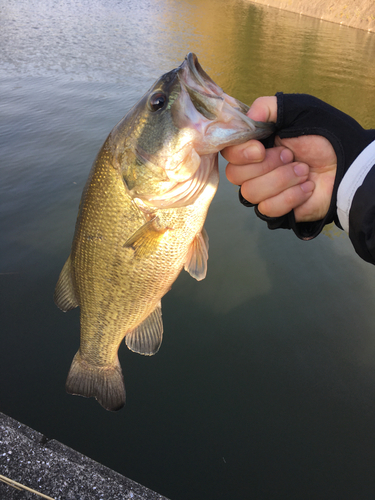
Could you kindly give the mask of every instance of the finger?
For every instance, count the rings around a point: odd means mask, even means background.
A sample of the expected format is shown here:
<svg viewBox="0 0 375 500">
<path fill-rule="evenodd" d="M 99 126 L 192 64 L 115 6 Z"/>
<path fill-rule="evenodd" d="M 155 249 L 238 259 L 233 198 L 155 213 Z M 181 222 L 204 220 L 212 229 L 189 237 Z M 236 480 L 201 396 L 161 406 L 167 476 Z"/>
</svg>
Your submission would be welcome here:
<svg viewBox="0 0 375 500">
<path fill-rule="evenodd" d="M 265 148 L 259 141 L 251 140 L 244 144 L 225 148 L 221 152 L 222 156 L 229 162 L 236 164 L 243 164 L 261 161 L 263 160 Z M 275 96 L 269 97 L 262 97 L 255 100 L 249 110 L 247 114 L 249 117 L 256 121 L 264 121 L 262 122 L 272 121 L 276 122 L 277 116 L 277 100 Z"/>
<path fill-rule="evenodd" d="M 258 162 L 263 160 L 265 149 L 263 145 L 258 141 L 254 140 L 250 140 L 244 144 L 224 148 L 221 152 L 222 156 L 229 162 L 234 164 L 243 165 L 249 163 Z M 254 101 L 247 114 L 252 120 L 266 122 L 271 121 L 276 122 L 277 116 L 277 100 L 275 96 L 268 96 L 266 97 L 260 97 Z"/>
<path fill-rule="evenodd" d="M 251 140 L 246 143 L 234 146 L 230 146 L 226 148 L 221 151 L 222 156 L 229 162 L 239 165 L 244 165 L 246 164 L 259 162 L 263 160 L 265 156 L 265 149 L 262 143 L 256 140 Z"/>
<path fill-rule="evenodd" d="M 302 161 L 309 164 L 312 169 L 316 169 L 319 171 L 335 170 L 337 167 L 337 156 L 329 140 L 324 137 L 316 135 L 307 135 L 303 136 L 281 139 L 277 135 L 275 139 L 275 145 L 287 147 L 293 151 L 296 161 Z"/>
<path fill-rule="evenodd" d="M 261 213 L 269 217 L 279 217 L 284 215 L 297 208 L 307 202 L 313 193 L 315 186 L 314 182 L 308 181 L 300 185 L 294 186 L 273 197 L 270 198 L 259 203 L 258 208 Z"/>
<path fill-rule="evenodd" d="M 250 118 L 256 121 L 271 122 L 277 122 L 277 100 L 276 96 L 264 96 L 256 99 L 251 106 L 247 114 Z"/>
<path fill-rule="evenodd" d="M 241 165 L 229 163 L 226 168 L 226 175 L 229 181 L 237 185 L 242 185 L 246 180 L 250 180 L 268 173 L 286 163 L 291 163 L 293 160 L 293 153 L 288 149 L 283 147 L 269 148 L 265 152 L 264 160 L 260 162 Z"/>
<path fill-rule="evenodd" d="M 283 192 L 292 187 L 307 181 L 309 172 L 309 167 L 307 164 L 299 163 L 291 163 L 277 168 L 264 175 L 248 180 L 242 183 L 241 188 L 242 195 L 245 199 L 254 204 L 258 204 Z"/>
</svg>

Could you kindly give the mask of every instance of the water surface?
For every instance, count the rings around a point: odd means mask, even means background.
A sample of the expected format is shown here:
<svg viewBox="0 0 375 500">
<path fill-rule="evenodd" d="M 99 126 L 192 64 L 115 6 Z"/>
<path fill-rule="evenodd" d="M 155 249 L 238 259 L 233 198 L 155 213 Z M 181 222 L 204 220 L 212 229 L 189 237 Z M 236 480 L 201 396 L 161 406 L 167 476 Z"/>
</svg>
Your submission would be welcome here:
<svg viewBox="0 0 375 500">
<path fill-rule="evenodd" d="M 127 406 L 117 414 L 106 412 L 95 401 L 66 395 L 63 387 L 70 363 L 79 345 L 79 311 L 63 314 L 53 303 L 52 296 L 57 277 L 69 253 L 80 196 L 92 162 L 109 131 L 160 75 L 180 64 L 188 51 L 196 52 L 203 67 L 227 92 L 249 104 L 255 97 L 280 92 L 310 92 L 352 115 L 364 126 L 375 127 L 375 36 L 369 33 L 236 0 L 53 1 L 13 0 L 0 3 L 0 177 L 0 291 L 1 295 L 0 410 L 174 500 L 245 498 L 268 500 L 312 498 L 366 499 L 375 497 L 375 270 L 357 257 L 345 235 L 332 232 L 308 243 L 300 241 L 289 231 L 272 232 L 237 200 L 237 189 L 226 181 L 221 161 L 221 183 L 205 224 L 211 240 L 208 278 L 199 284 L 184 271 L 163 301 L 164 339 L 160 352 L 152 358 L 141 357 L 122 347 L 119 352 L 127 389 Z"/>
</svg>

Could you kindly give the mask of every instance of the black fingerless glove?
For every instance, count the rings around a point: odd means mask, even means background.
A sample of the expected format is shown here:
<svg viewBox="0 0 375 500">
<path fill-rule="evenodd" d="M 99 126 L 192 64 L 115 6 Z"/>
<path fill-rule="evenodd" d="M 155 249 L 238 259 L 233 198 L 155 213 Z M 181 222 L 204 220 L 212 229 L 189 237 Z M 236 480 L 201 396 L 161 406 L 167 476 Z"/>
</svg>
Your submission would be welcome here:
<svg viewBox="0 0 375 500">
<path fill-rule="evenodd" d="M 375 130 L 364 130 L 354 119 L 339 110 L 312 96 L 305 94 L 290 94 L 276 93 L 278 110 L 275 132 L 272 136 L 262 141 L 266 148 L 273 147 L 275 137 L 286 138 L 298 137 L 304 135 L 320 135 L 329 140 L 335 151 L 337 158 L 337 171 L 329 210 L 324 218 L 318 221 L 296 223 L 293 210 L 284 216 L 271 218 L 260 213 L 257 206 L 255 205 L 255 212 L 262 220 L 266 221 L 270 229 L 284 228 L 293 230 L 300 239 L 307 240 L 314 238 L 320 233 L 325 225 L 333 221 L 341 228 L 337 215 L 336 204 L 338 187 L 345 173 L 355 159 L 375 138 Z M 246 206 L 254 206 L 245 200 L 239 190 L 240 201 Z"/>
</svg>

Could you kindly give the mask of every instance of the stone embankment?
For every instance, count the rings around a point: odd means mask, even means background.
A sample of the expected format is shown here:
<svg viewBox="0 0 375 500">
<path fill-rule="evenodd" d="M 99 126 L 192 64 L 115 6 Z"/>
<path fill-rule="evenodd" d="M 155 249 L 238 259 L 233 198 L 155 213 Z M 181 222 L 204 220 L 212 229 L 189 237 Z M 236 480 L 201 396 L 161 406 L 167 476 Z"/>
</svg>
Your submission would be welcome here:
<svg viewBox="0 0 375 500">
<path fill-rule="evenodd" d="M 41 498 L 52 500 L 167 500 L 168 499 L 102 465 L 53 439 L 49 440 L 45 436 L 9 417 L 0 412 L 0 500 L 7 500 L 36 499 Z"/>
<path fill-rule="evenodd" d="M 251 0 L 252 2 L 278 8 L 300 14 L 364 30 L 368 31 L 375 32 L 375 0 L 341 0 L 337 1 L 317 0 Z"/>
</svg>

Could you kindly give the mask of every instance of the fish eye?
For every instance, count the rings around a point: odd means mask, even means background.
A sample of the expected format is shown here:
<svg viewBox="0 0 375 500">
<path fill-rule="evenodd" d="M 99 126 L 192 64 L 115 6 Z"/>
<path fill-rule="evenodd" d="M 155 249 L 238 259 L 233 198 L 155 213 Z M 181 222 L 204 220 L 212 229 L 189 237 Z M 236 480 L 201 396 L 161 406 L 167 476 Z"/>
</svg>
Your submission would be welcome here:
<svg viewBox="0 0 375 500">
<path fill-rule="evenodd" d="M 167 102 L 167 98 L 165 94 L 161 92 L 157 92 L 159 93 L 156 93 L 150 97 L 149 104 L 151 111 L 156 111 L 163 108 Z"/>
</svg>

